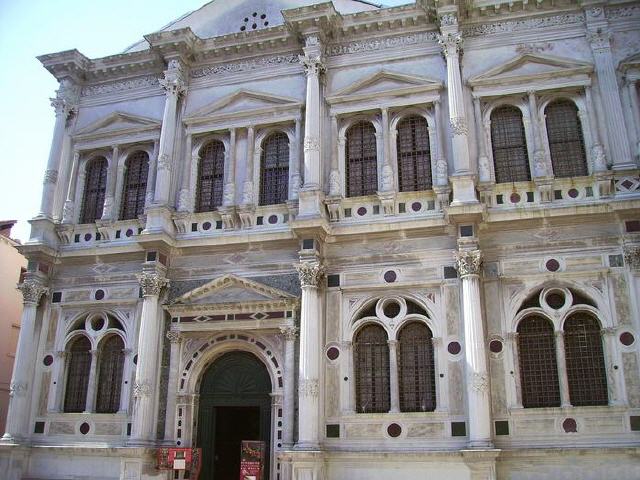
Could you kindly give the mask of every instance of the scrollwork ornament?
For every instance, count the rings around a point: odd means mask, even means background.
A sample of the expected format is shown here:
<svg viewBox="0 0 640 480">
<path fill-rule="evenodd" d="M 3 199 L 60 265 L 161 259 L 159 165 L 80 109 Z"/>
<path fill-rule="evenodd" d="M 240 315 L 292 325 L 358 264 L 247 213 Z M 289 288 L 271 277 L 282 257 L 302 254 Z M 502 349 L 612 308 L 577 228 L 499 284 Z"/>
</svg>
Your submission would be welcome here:
<svg viewBox="0 0 640 480">
<path fill-rule="evenodd" d="M 634 246 L 628 245 L 624 247 L 624 259 L 626 264 L 633 270 L 640 271 L 640 246 Z"/>
<path fill-rule="evenodd" d="M 151 391 L 151 387 L 149 383 L 147 382 L 136 382 L 133 389 L 133 396 L 136 397 L 146 397 L 150 395 Z"/>
<path fill-rule="evenodd" d="M 48 294 L 48 289 L 41 284 L 33 280 L 27 280 L 17 287 L 22 292 L 23 298 L 23 302 L 26 306 L 28 304 L 37 306 L 42 296 Z"/>
<path fill-rule="evenodd" d="M 166 334 L 166 337 L 172 345 L 173 344 L 179 343 L 182 339 L 180 332 L 172 330 L 168 330 Z"/>
<path fill-rule="evenodd" d="M 450 125 L 452 133 L 452 136 L 468 135 L 468 128 L 464 117 L 450 118 Z"/>
<path fill-rule="evenodd" d="M 286 341 L 295 341 L 298 335 L 298 328 L 294 326 L 284 326 L 279 328 L 282 335 Z"/>
<path fill-rule="evenodd" d="M 142 290 L 143 296 L 158 296 L 163 288 L 169 285 L 169 281 L 165 278 L 157 273 L 147 272 L 143 272 L 143 273 L 136 275 Z"/>
<path fill-rule="evenodd" d="M 10 384 L 9 391 L 9 396 L 12 397 L 23 396 L 26 394 L 27 388 L 28 388 L 26 383 L 18 382 L 13 382 Z"/>
<path fill-rule="evenodd" d="M 319 55 L 299 55 L 299 61 L 303 67 L 307 75 L 318 75 L 324 72 L 326 68 L 323 58 Z"/>
<path fill-rule="evenodd" d="M 456 263 L 456 268 L 461 278 L 472 275 L 478 275 L 482 264 L 482 254 L 480 250 L 464 250 L 462 251 L 455 251 L 454 256 Z"/>
<path fill-rule="evenodd" d="M 470 382 L 472 387 L 475 391 L 480 393 L 484 392 L 488 389 L 489 383 L 488 377 L 487 373 L 483 372 L 473 372 L 470 377 Z"/>
<path fill-rule="evenodd" d="M 312 379 L 311 380 L 307 379 L 300 382 L 299 391 L 300 396 L 309 397 L 318 397 L 319 391 L 319 385 L 318 380 Z"/>
<path fill-rule="evenodd" d="M 302 287 L 318 287 L 325 273 L 325 267 L 318 262 L 305 261 L 294 266 L 298 272 L 300 281 Z"/>
<path fill-rule="evenodd" d="M 449 33 L 445 35 L 440 35 L 438 38 L 438 44 L 442 47 L 445 57 L 456 56 L 461 52 L 463 44 L 463 40 L 460 33 Z"/>
</svg>

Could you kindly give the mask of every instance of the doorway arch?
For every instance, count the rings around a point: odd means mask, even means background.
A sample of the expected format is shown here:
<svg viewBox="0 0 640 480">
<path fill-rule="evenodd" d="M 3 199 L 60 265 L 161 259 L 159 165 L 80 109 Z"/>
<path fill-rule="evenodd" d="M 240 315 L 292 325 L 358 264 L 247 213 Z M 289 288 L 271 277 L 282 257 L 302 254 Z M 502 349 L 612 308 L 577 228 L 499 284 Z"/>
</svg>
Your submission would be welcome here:
<svg viewBox="0 0 640 480">
<path fill-rule="evenodd" d="M 271 428 L 271 402 L 272 382 L 268 371 L 263 362 L 250 352 L 242 351 L 231 351 L 220 356 L 205 371 L 200 382 L 197 445 L 202 449 L 202 463 L 201 478 L 216 480 L 235 480 L 239 477 L 240 440 L 262 440 L 265 444 L 265 461 L 263 479 L 269 480 L 270 466 Z"/>
</svg>

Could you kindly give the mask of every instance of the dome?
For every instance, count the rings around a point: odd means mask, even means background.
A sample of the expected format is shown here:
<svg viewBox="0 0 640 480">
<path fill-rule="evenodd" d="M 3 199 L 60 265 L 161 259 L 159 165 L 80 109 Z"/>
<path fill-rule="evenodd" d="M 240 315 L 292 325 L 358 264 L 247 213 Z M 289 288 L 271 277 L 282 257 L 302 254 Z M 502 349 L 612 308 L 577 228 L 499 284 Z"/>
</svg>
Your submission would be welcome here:
<svg viewBox="0 0 640 480">
<path fill-rule="evenodd" d="M 322 0 L 244 0 L 231 2 L 222 0 L 213 0 L 194 11 L 186 14 L 162 28 L 158 31 L 166 31 L 189 27 L 199 38 L 210 38 L 223 35 L 266 28 L 284 24 L 284 19 L 281 13 L 282 10 L 296 8 L 322 2 Z M 340 14 L 348 14 L 379 9 L 379 6 L 364 0 L 333 0 L 334 7 Z M 143 40 L 125 49 L 125 53 L 148 49 L 147 41 Z"/>
</svg>

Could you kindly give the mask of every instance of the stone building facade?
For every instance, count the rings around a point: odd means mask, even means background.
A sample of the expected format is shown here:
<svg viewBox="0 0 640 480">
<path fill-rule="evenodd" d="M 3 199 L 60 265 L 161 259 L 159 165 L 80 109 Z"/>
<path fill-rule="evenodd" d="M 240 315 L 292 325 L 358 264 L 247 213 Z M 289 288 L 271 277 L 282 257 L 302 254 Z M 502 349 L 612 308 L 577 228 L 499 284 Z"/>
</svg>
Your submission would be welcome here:
<svg viewBox="0 0 640 480">
<path fill-rule="evenodd" d="M 174 477 L 154 467 L 159 446 L 202 447 L 204 479 L 233 477 L 239 439 L 266 441 L 266 478 L 273 480 L 428 478 L 473 479 L 638 478 L 640 434 L 640 173 L 640 2 L 619 0 L 418 1 L 387 9 L 359 1 L 250 0 L 208 3 L 117 55 L 91 60 L 75 50 L 38 57 L 61 84 L 53 103 L 56 120 L 40 212 L 32 221 L 31 239 L 21 248 L 30 264 L 21 288 L 24 305 L 7 429 L 0 447 L 0 467 L 9 479 L 145 479 Z"/>
</svg>

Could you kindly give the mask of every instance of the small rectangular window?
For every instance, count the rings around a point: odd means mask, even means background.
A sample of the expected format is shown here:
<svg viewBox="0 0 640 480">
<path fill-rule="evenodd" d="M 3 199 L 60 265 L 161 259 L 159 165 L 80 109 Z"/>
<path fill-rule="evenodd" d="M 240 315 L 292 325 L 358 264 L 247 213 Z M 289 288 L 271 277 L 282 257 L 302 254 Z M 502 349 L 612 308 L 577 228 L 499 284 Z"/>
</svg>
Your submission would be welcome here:
<svg viewBox="0 0 640 480">
<path fill-rule="evenodd" d="M 336 274 L 332 274 L 334 275 L 328 275 L 327 278 L 327 286 L 330 287 L 336 287 L 340 286 L 340 275 Z"/>
<path fill-rule="evenodd" d="M 452 266 L 445 266 L 443 270 L 444 270 L 444 278 L 446 279 L 450 279 L 457 278 L 458 276 L 457 270 Z"/>
<path fill-rule="evenodd" d="M 451 422 L 451 435 L 455 437 L 456 436 L 466 436 L 466 423 L 464 422 Z"/>
<path fill-rule="evenodd" d="M 339 438 L 340 436 L 340 425 L 338 424 L 327 424 L 326 427 L 326 437 L 329 438 Z"/>
<path fill-rule="evenodd" d="M 498 435 L 509 435 L 509 422 L 507 421 L 495 421 L 495 434 Z"/>
<path fill-rule="evenodd" d="M 54 303 L 60 303 L 62 298 L 62 292 L 53 292 L 51 302 Z"/>
<path fill-rule="evenodd" d="M 37 434 L 43 434 L 44 432 L 45 426 L 45 422 L 39 421 L 37 422 L 35 422 L 34 433 Z"/>
<path fill-rule="evenodd" d="M 633 220 L 629 221 L 626 221 L 625 224 L 626 232 L 629 233 L 633 233 L 640 232 L 640 220 Z"/>
</svg>

